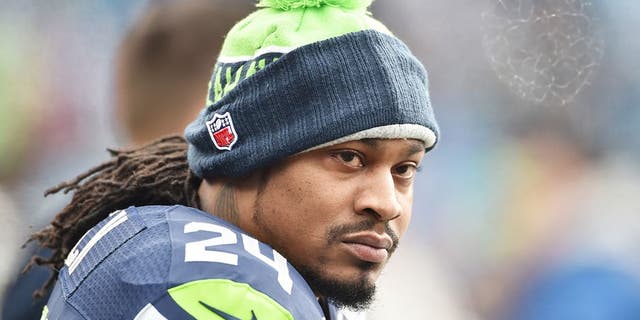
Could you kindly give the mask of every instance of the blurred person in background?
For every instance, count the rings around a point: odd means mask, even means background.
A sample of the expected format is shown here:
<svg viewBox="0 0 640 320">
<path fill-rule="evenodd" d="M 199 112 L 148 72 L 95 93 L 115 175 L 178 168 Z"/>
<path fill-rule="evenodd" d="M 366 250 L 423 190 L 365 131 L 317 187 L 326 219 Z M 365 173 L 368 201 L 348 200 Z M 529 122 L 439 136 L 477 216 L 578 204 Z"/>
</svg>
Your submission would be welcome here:
<svg viewBox="0 0 640 320">
<path fill-rule="evenodd" d="M 525 271 L 520 277 L 510 278 L 511 295 L 500 308 L 502 319 L 509 320 L 586 319 L 595 320 L 618 319 L 640 319 L 640 255 L 640 202 L 637 197 L 640 192 L 640 173 L 634 160 L 623 154 L 609 154 L 603 153 L 596 157 L 591 156 L 580 176 L 571 183 L 571 188 L 559 193 L 563 200 L 557 199 L 552 207 L 538 213 L 538 218 L 533 220 L 547 223 L 537 223 L 538 229 L 535 233 L 546 240 L 537 241 L 537 247 L 531 246 L 529 250 L 530 259 L 522 259 L 520 268 Z M 556 172 L 556 178 L 567 177 Z M 562 171 L 572 171 L 565 167 Z M 602 146 L 597 149 L 602 152 Z"/>
<path fill-rule="evenodd" d="M 250 1 L 224 0 L 187 0 L 176 1 L 150 2 L 143 14 L 133 22 L 117 50 L 115 74 L 116 106 L 116 125 L 124 134 L 123 138 L 131 145 L 140 145 L 165 135 L 182 132 L 188 121 L 195 117 L 202 106 L 206 85 L 216 58 L 210 53 L 219 51 L 226 31 L 254 8 Z M 7 288 L 2 307 L 2 319 L 40 319 L 48 295 L 42 298 L 33 298 L 33 294 L 51 274 L 47 267 L 35 266 L 24 275 L 18 275 L 26 262 L 16 257 L 25 255 L 17 250 L 25 238 L 20 238 L 21 243 L 7 242 L 7 254 L 13 253 L 14 262 L 6 265 L 12 269 L 6 271 Z M 35 253 L 46 256 L 50 251 L 29 249 L 28 258 Z M 22 229 L 11 228 L 17 238 L 23 235 Z M 13 232 L 6 232 L 5 236 L 14 235 Z M 9 251 L 12 244 L 16 250 Z"/>
<path fill-rule="evenodd" d="M 519 113 L 512 121 L 507 134 L 512 138 L 494 150 L 493 160 L 488 169 L 495 177 L 491 185 L 501 193 L 491 200 L 490 211 L 492 224 L 483 241 L 493 244 L 482 253 L 487 262 L 472 281 L 475 304 L 487 319 L 502 319 L 502 313 L 511 303 L 512 298 L 536 268 L 549 264 L 553 254 L 551 250 L 560 244 L 559 238 L 574 218 L 573 206 L 580 198 L 579 192 L 596 158 L 589 144 L 564 115 L 553 108 Z"/>
<path fill-rule="evenodd" d="M 126 36 L 117 55 L 116 66 L 116 113 L 117 123 L 125 135 L 125 140 L 136 146 L 142 145 L 165 135 L 182 133 L 185 127 L 198 113 L 202 108 L 209 78 L 215 62 L 215 56 L 211 52 L 219 52 L 225 33 L 233 24 L 248 14 L 253 7 L 250 0 L 190 0 L 186 1 L 166 1 L 150 5 L 149 9 Z"/>
<path fill-rule="evenodd" d="M 640 317 L 638 303 L 640 259 L 636 253 L 640 250 L 640 205 L 635 195 L 640 194 L 640 173 L 626 157 L 607 153 L 581 122 L 575 122 L 574 115 L 567 110 L 541 109 L 521 114 L 512 124 L 513 140 L 496 152 L 498 156 L 492 167 L 496 178 L 492 183 L 500 183 L 500 190 L 505 190 L 494 202 L 494 218 L 489 242 L 496 244 L 486 254 L 493 259 L 473 281 L 475 304 L 487 319 L 537 319 L 634 319 Z"/>
</svg>

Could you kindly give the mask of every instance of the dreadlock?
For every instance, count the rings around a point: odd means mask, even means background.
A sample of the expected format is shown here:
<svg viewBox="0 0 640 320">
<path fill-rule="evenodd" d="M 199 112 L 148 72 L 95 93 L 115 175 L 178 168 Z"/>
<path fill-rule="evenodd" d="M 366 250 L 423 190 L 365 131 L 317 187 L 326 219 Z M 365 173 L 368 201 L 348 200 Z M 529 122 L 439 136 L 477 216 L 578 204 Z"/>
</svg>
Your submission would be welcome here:
<svg viewBox="0 0 640 320">
<path fill-rule="evenodd" d="M 34 293 L 34 297 L 42 297 L 54 283 L 67 255 L 82 235 L 114 211 L 132 206 L 155 205 L 173 205 L 178 204 L 199 208 L 199 201 L 197 190 L 202 180 L 190 170 L 187 161 L 187 144 L 183 137 L 170 136 L 155 141 L 145 146 L 136 149 L 124 150 L 107 149 L 112 156 L 110 160 L 89 170 L 70 181 L 62 183 L 46 191 L 45 196 L 61 192 L 66 193 L 73 191 L 72 201 L 58 213 L 47 227 L 31 235 L 28 242 L 36 240 L 41 246 L 54 250 L 51 257 L 33 256 L 23 272 L 27 272 L 34 264 L 49 266 L 54 271 L 42 288 Z"/>
</svg>

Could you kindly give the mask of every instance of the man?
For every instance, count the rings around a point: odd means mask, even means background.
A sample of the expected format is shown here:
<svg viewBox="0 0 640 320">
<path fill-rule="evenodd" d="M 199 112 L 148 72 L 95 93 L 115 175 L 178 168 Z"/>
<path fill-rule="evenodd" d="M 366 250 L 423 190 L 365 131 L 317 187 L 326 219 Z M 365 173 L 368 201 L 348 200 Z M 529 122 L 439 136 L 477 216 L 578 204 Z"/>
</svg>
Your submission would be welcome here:
<svg viewBox="0 0 640 320">
<path fill-rule="evenodd" d="M 404 45 L 366 11 L 370 1 L 274 1 L 264 0 L 258 4 L 261 8 L 236 25 L 227 36 L 211 78 L 206 107 L 185 130 L 189 150 L 181 137 L 168 137 L 136 150 L 112 151 L 113 159 L 48 192 L 75 191 L 73 201 L 56 217 L 50 226 L 32 237 L 54 250 L 52 257 L 35 261 L 62 269 L 44 314 L 50 319 L 105 319 L 110 318 L 161 319 L 204 318 L 235 319 L 336 319 L 343 316 L 337 308 L 365 309 L 371 302 L 375 288 L 375 282 L 410 220 L 414 178 L 424 155 L 437 142 L 438 130 L 429 101 L 425 70 Z"/>
</svg>

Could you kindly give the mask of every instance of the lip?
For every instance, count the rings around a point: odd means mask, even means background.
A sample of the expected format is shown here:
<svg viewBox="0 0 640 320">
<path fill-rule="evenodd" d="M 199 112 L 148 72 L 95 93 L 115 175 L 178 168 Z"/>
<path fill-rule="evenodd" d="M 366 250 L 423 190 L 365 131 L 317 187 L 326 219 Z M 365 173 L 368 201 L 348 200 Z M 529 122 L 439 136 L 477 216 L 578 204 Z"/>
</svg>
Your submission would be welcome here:
<svg viewBox="0 0 640 320">
<path fill-rule="evenodd" d="M 393 242 L 389 236 L 379 234 L 372 232 L 367 232 L 365 233 L 360 233 L 348 235 L 341 239 L 342 243 L 346 246 L 348 251 L 357 258 L 364 261 L 375 263 L 382 263 L 387 260 L 389 254 L 389 250 L 392 246 Z"/>
</svg>

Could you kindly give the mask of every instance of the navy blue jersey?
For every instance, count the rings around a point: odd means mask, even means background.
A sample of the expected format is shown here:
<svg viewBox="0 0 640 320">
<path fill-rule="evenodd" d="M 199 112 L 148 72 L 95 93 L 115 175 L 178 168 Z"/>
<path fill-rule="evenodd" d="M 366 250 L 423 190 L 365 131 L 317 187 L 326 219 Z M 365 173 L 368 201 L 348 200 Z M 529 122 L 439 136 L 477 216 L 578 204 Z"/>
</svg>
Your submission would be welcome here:
<svg viewBox="0 0 640 320">
<path fill-rule="evenodd" d="M 69 254 L 43 315 L 48 319 L 206 319 L 324 319 L 320 305 L 309 286 L 294 268 L 275 250 L 251 237 L 235 226 L 214 216 L 196 209 L 180 206 L 148 206 L 117 211 L 86 233 Z M 348 319 L 332 306 L 332 319 Z"/>
</svg>

